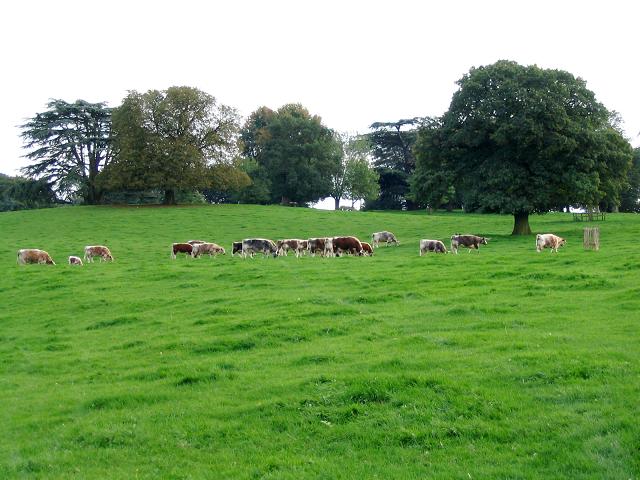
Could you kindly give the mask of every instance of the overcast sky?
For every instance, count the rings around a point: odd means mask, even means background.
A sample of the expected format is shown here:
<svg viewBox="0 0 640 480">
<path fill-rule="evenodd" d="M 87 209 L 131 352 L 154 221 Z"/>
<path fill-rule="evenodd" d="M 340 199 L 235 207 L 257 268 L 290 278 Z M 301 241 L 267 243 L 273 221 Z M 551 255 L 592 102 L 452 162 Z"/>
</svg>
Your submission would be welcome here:
<svg viewBox="0 0 640 480">
<path fill-rule="evenodd" d="M 47 1 L 14 0 L 0 5 L 0 41 L 3 67 L 0 112 L 0 172 L 13 175 L 26 163 L 17 125 L 45 109 L 49 99 L 104 101 L 116 107 L 129 90 L 165 89 L 171 86 L 193 86 L 214 95 L 219 102 L 235 107 L 244 118 L 261 105 L 275 109 L 286 103 L 300 102 L 313 114 L 321 116 L 325 125 L 336 130 L 365 133 L 372 122 L 442 114 L 448 107 L 458 79 L 472 67 L 490 64 L 500 59 L 516 60 L 519 64 L 562 69 L 583 78 L 601 103 L 622 115 L 626 134 L 634 147 L 640 145 L 640 42 L 637 29 L 640 7 L 637 1 L 476 1 L 301 1 L 111 1 L 102 2 L 61 0 Z"/>
</svg>

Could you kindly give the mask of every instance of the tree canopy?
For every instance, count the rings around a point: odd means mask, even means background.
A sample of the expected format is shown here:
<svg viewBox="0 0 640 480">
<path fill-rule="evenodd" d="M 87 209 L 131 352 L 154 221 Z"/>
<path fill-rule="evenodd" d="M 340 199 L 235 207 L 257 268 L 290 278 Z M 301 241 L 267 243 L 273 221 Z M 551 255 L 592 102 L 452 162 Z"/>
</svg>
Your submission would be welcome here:
<svg viewBox="0 0 640 480">
<path fill-rule="evenodd" d="M 338 168 L 341 155 L 340 146 L 331 130 L 323 125 L 320 117 L 311 115 L 301 104 L 288 104 L 275 111 L 262 107 L 252 114 L 244 125 L 241 134 L 241 148 L 244 155 L 255 160 L 261 168 L 253 173 L 267 177 L 261 185 L 269 185 L 271 201 L 287 204 L 291 202 L 303 203 L 315 201 L 329 195 L 331 191 L 331 175 Z"/>
<path fill-rule="evenodd" d="M 151 90 L 143 94 L 134 91 L 130 92 L 113 114 L 113 124 L 117 157 L 107 172 L 107 183 L 111 189 L 160 189 L 164 191 L 164 203 L 175 203 L 176 190 L 187 189 L 221 188 L 225 183 L 238 184 L 238 172 L 233 168 L 239 127 L 239 116 L 233 108 L 218 103 L 212 95 L 191 87 L 171 87 L 165 91 Z M 228 167 L 219 168 L 223 163 Z M 224 175 L 231 174 L 231 179 Z"/>
<path fill-rule="evenodd" d="M 605 197 L 616 203 L 624 185 L 631 158 L 631 148 L 611 121 L 611 115 L 586 86 L 585 82 L 565 71 L 542 69 L 536 66 L 522 66 L 510 61 L 500 61 L 492 65 L 472 69 L 458 81 L 459 89 L 454 95 L 449 109 L 440 120 L 440 125 L 428 124 L 420 130 L 416 151 L 419 176 L 426 177 L 441 175 L 441 180 L 434 178 L 431 182 L 445 186 L 451 182 L 461 194 L 466 208 L 514 214 L 514 234 L 530 234 L 528 215 L 535 212 L 544 212 L 570 204 L 596 205 Z M 420 185 L 413 189 L 419 194 Z"/>
<path fill-rule="evenodd" d="M 372 146 L 373 164 L 379 175 L 380 194 L 378 201 L 369 203 L 367 207 L 392 209 L 413 208 L 413 203 L 409 194 L 409 179 L 415 168 L 414 146 L 417 136 L 417 127 L 423 120 L 420 116 L 391 122 L 374 122 L 370 127 L 373 131 L 368 135 Z"/>
<path fill-rule="evenodd" d="M 103 169 L 108 166 L 112 158 L 111 109 L 106 107 L 106 103 L 91 103 L 81 100 L 71 103 L 58 99 L 48 102 L 46 112 L 39 113 L 22 125 L 22 137 L 25 143 L 24 148 L 31 150 L 25 156 L 36 163 L 22 169 L 23 173 L 31 177 L 45 179 L 61 197 L 69 199 L 79 196 L 85 203 L 92 204 L 100 203 L 103 193 L 98 178 Z"/>
</svg>

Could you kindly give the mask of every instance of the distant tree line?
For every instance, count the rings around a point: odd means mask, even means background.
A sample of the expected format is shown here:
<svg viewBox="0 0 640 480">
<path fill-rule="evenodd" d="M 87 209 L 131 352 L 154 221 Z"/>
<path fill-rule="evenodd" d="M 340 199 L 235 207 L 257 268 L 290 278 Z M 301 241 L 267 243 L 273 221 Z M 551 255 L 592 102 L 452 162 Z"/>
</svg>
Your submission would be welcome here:
<svg viewBox="0 0 640 480">
<path fill-rule="evenodd" d="M 491 65 L 472 69 L 460 79 L 448 111 L 438 118 L 420 117 L 372 123 L 368 134 L 350 135 L 333 131 L 300 104 L 287 104 L 274 111 L 266 106 L 256 109 L 243 123 L 235 109 L 219 103 L 213 96 L 192 87 L 172 87 L 163 91 L 129 92 L 120 106 L 111 109 L 103 103 L 51 101 L 45 110 L 22 125 L 22 134 L 31 164 L 22 170 L 30 179 L 45 181 L 58 200 L 91 204 L 115 202 L 206 202 L 219 203 L 230 202 L 303 205 L 331 196 L 337 209 L 341 198 L 364 200 L 366 209 L 462 208 L 466 211 L 510 213 L 514 216 L 514 234 L 529 234 L 528 215 L 574 205 L 613 211 L 639 211 L 640 177 L 638 153 L 622 135 L 618 116 L 599 103 L 583 81 L 567 72 L 501 61 Z"/>
</svg>

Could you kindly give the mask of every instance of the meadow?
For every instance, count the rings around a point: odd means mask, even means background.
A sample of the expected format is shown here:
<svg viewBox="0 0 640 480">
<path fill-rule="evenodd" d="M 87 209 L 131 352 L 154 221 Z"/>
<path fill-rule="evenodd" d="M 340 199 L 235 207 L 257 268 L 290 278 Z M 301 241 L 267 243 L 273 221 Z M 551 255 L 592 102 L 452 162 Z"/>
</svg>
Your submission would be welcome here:
<svg viewBox="0 0 640 480">
<path fill-rule="evenodd" d="M 511 238 L 512 216 L 489 215 L 318 211 L 298 208 L 229 205 L 193 207 L 79 207 L 0 213 L 0 478 L 323 479 L 382 478 L 638 479 L 640 473 L 640 251 L 634 246 L 640 229 L 640 215 L 612 214 L 601 224 L 601 251 L 583 250 L 582 224 L 561 213 L 530 217 L 533 232 L 558 234 L 569 240 L 558 254 L 535 253 L 535 237 Z M 394 232 L 402 245 L 378 248 L 372 258 L 231 258 L 230 243 L 248 237 L 287 238 L 353 234 L 364 240 L 384 229 Z M 419 238 L 444 239 L 459 231 L 492 237 L 478 252 L 418 257 Z M 215 241 L 230 250 L 225 257 L 170 260 L 170 243 L 194 238 Z M 87 244 L 109 245 L 116 261 L 73 267 L 65 264 L 68 254 L 80 255 Z M 16 266 L 18 248 L 45 248 L 59 264 Z"/>
</svg>

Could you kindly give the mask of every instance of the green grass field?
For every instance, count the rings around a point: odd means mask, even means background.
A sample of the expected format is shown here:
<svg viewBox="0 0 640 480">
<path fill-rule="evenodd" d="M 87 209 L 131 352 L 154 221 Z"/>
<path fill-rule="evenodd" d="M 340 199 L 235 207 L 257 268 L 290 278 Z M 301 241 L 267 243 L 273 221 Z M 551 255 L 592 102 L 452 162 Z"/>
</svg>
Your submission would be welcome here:
<svg viewBox="0 0 640 480">
<path fill-rule="evenodd" d="M 535 252 L 535 237 L 512 238 L 510 216 L 455 214 L 333 212 L 289 208 L 232 205 L 208 207 L 144 208 L 80 207 L 0 213 L 0 478 L 155 478 L 321 479 L 384 478 L 637 479 L 640 474 L 640 254 L 635 244 L 640 228 L 640 216 L 614 214 L 600 224 L 602 248 L 598 253 L 582 249 L 582 224 L 561 213 L 530 218 L 534 233 L 552 232 L 569 239 L 558 255 Z M 402 245 L 379 248 L 373 258 L 232 258 L 170 259 L 170 243 L 200 237 L 226 246 L 245 237 L 284 238 L 354 234 L 363 239 L 384 228 L 395 233 Z M 447 239 L 455 232 L 487 235 L 493 239 L 477 253 L 418 257 L 419 238 Z M 68 254 L 81 255 L 86 244 L 108 244 L 116 261 L 75 267 L 65 265 Z M 18 248 L 45 248 L 53 257 L 57 266 L 15 265 Z"/>
</svg>

